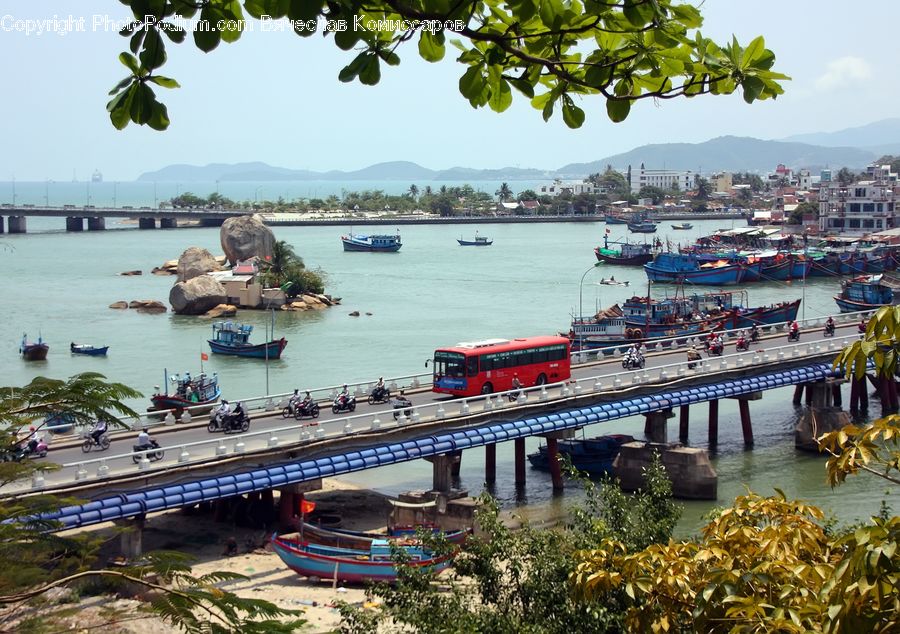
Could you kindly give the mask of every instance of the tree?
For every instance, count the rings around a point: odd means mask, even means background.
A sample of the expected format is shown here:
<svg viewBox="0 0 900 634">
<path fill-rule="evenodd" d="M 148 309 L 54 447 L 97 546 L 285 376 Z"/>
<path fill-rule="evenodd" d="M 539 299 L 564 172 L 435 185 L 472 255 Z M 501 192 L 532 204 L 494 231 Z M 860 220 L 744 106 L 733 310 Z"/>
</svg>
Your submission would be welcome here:
<svg viewBox="0 0 900 634">
<path fill-rule="evenodd" d="M 410 196 L 413 200 L 416 200 L 418 196 L 419 192 L 419 191 L 418 187 L 414 184 L 410 185 L 410 186 L 408 191 Z"/>
<path fill-rule="evenodd" d="M 856 175 L 846 167 L 842 167 L 836 175 L 836 180 L 842 185 L 848 185 L 856 181 Z"/>
<path fill-rule="evenodd" d="M 900 172 L 900 156 L 884 155 L 878 159 L 873 163 L 876 165 L 890 165 L 892 172 L 896 173 Z"/>
<path fill-rule="evenodd" d="M 511 189 L 506 182 L 503 182 L 500 187 L 495 193 L 495 194 L 501 202 L 505 202 L 513 197 L 513 193 Z"/>
<path fill-rule="evenodd" d="M 630 196 L 631 192 L 630 184 L 622 174 L 609 165 L 602 174 L 596 174 L 589 176 L 588 180 L 598 186 L 602 187 L 607 191 L 607 195 L 614 200 L 626 199 Z"/>
<path fill-rule="evenodd" d="M 152 613 L 187 632 L 289 632 L 302 625 L 295 611 L 281 609 L 267 601 L 241 598 L 216 586 L 219 582 L 245 578 L 240 575 L 219 572 L 199 577 L 192 577 L 185 556 L 174 553 L 150 553 L 138 564 L 112 570 L 96 567 L 99 542 L 86 534 L 62 535 L 53 532 L 61 526 L 43 515 L 72 502 L 46 495 L 8 496 L 0 500 L 0 624 L 4 630 L 29 630 L 39 624 L 41 631 L 57 631 L 71 628 L 64 620 L 71 615 L 67 608 L 47 603 L 34 607 L 45 594 L 55 588 L 78 588 L 101 579 L 115 587 L 127 584 L 136 585 L 158 595 L 147 604 Z M 66 381 L 37 377 L 24 387 L 0 388 L 0 453 L 7 455 L 16 450 L 20 428 L 34 425 L 41 429 L 48 417 L 58 416 L 74 424 L 89 424 L 99 419 L 116 420 L 117 416 L 134 417 L 137 413 L 122 403 L 122 399 L 140 397 L 139 393 L 120 383 L 109 383 L 98 373 L 82 373 Z M 3 461 L 0 465 L 0 487 L 6 487 L 38 470 L 48 470 L 47 463 Z M 111 612 L 110 619 L 121 616 Z"/>
<path fill-rule="evenodd" d="M 519 193 L 517 200 L 521 201 L 525 200 L 529 201 L 533 201 L 538 199 L 538 195 L 534 190 L 530 189 L 526 189 Z"/>
<path fill-rule="evenodd" d="M 784 92 L 779 82 L 790 78 L 772 70 L 776 58 L 759 36 L 743 47 L 736 40 L 719 45 L 698 32 L 703 19 L 697 7 L 670 0 L 558 4 L 496 0 L 450 3 L 403 3 L 392 0 L 377 0 L 364 4 L 351 0 L 288 2 L 281 0 L 212 0 L 196 3 L 177 0 L 120 0 L 131 8 L 136 20 L 120 32 L 129 39 L 129 49 L 118 57 L 129 73 L 112 90 L 107 109 L 114 127 L 121 130 L 131 122 L 163 131 L 170 124 L 166 106 L 158 101 L 154 88 L 179 88 L 177 80 L 159 74 L 170 55 L 169 46 L 184 42 L 188 34 L 179 24 L 196 17 L 204 25 L 191 33 L 194 45 L 205 52 L 240 39 L 247 18 L 289 18 L 297 36 L 310 37 L 320 28 L 343 50 L 356 54 L 337 76 L 341 82 L 380 83 L 382 67 L 398 65 L 401 45 L 418 38 L 418 55 L 432 63 L 444 58 L 448 33 L 461 53 L 456 60 L 467 68 L 459 80 L 459 90 L 472 106 L 503 112 L 513 103 L 513 88 L 548 120 L 558 106 L 568 127 L 580 128 L 586 113 L 576 102 L 577 98 L 598 95 L 606 102 L 607 117 L 616 122 L 626 119 L 634 102 L 649 99 L 741 92 L 746 103 L 773 98 Z"/>
<path fill-rule="evenodd" d="M 811 214 L 815 220 L 818 218 L 818 207 L 816 204 L 808 202 L 802 202 L 793 210 L 789 213 L 789 224 L 802 224 L 804 215 Z"/>
<path fill-rule="evenodd" d="M 701 176 L 697 175 L 695 182 L 696 194 L 695 199 L 698 201 L 705 201 L 709 200 L 710 195 L 712 192 L 712 187 L 708 180 Z"/>
<path fill-rule="evenodd" d="M 643 186 L 638 193 L 638 198 L 650 198 L 655 206 L 656 205 L 660 204 L 664 199 L 666 195 L 665 191 L 658 187 L 652 186 Z"/>
<path fill-rule="evenodd" d="M 270 259 L 261 263 L 263 271 L 262 278 L 264 285 L 271 287 L 280 287 L 288 297 L 292 298 L 304 293 L 318 294 L 324 292 L 324 281 L 322 271 L 311 271 L 307 269 L 301 257 L 297 256 L 292 247 L 286 241 L 277 241 L 273 247 L 273 253 Z"/>
<path fill-rule="evenodd" d="M 190 192 L 185 192 L 185 193 L 175 197 L 169 201 L 173 208 L 186 208 L 190 209 L 197 208 L 202 208 L 206 206 L 207 200 L 198 196 L 197 196 Z"/>
</svg>

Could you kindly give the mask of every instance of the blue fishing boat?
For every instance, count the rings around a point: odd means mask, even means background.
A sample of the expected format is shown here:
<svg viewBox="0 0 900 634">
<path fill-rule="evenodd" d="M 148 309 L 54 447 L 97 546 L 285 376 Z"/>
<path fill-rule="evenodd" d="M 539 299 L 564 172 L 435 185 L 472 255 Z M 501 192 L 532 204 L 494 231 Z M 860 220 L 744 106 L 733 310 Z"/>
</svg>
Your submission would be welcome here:
<svg viewBox="0 0 900 634">
<path fill-rule="evenodd" d="M 627 216 L 623 214 L 609 214 L 609 213 L 605 215 L 604 219 L 607 225 L 614 224 L 628 224 L 630 220 L 630 216 Z"/>
<path fill-rule="evenodd" d="M 98 347 L 92 346 L 94 345 L 70 343 L 70 351 L 72 354 L 92 356 L 106 356 L 109 346 Z"/>
<path fill-rule="evenodd" d="M 457 241 L 460 246 L 488 246 L 492 245 L 493 241 L 484 236 L 480 236 L 476 230 L 475 237 L 471 240 L 466 240 L 461 236 Z"/>
<path fill-rule="evenodd" d="M 604 243 L 603 247 L 598 246 L 594 250 L 597 261 L 609 264 L 627 266 L 631 265 L 638 266 L 645 264 L 653 260 L 654 255 L 653 251 L 654 245 L 650 243 L 613 242 L 612 244 L 616 244 L 620 245 L 619 249 L 611 249 L 609 240 L 607 235 L 604 235 Z"/>
<path fill-rule="evenodd" d="M 649 280 L 662 283 L 686 283 L 702 285 L 729 285 L 741 283 L 744 279 L 746 269 L 750 266 L 756 266 L 760 264 L 749 265 L 741 263 L 730 263 L 726 260 L 703 262 L 694 254 L 685 254 L 665 252 L 657 255 L 653 262 L 645 264 L 644 268 Z"/>
<path fill-rule="evenodd" d="M 866 273 L 866 262 L 864 258 L 851 254 L 844 254 L 840 255 L 839 270 L 840 275 L 858 275 Z"/>
<path fill-rule="evenodd" d="M 876 309 L 881 306 L 897 304 L 896 298 L 900 297 L 895 291 L 900 291 L 900 279 L 890 278 L 883 275 L 861 276 L 843 282 L 840 294 L 834 297 L 841 313 L 845 313 Z"/>
<path fill-rule="evenodd" d="M 193 378 L 188 371 L 182 376 L 177 374 L 169 377 L 166 369 L 164 376 L 164 391 L 160 392 L 160 387 L 156 385 L 156 392 L 151 398 L 152 404 L 149 411 L 164 410 L 175 410 L 179 415 L 184 408 L 206 405 L 210 406 L 218 400 L 221 394 L 217 374 L 213 373 L 212 377 L 202 372 Z M 169 393 L 169 383 L 173 386 L 173 393 Z"/>
<path fill-rule="evenodd" d="M 253 329 L 252 325 L 237 324 L 230 321 L 213 324 L 213 339 L 207 340 L 213 353 L 260 359 L 279 359 L 288 342 L 284 337 L 261 344 L 253 344 L 248 341 Z"/>
<path fill-rule="evenodd" d="M 558 440 L 558 453 L 567 456 L 575 468 L 592 476 L 601 476 L 611 473 L 613 463 L 622 445 L 635 440 L 632 436 L 623 434 L 612 434 L 592 438 L 565 440 Z M 534 468 L 546 471 L 550 470 L 549 453 L 546 445 L 541 445 L 537 452 L 529 454 L 528 458 Z"/>
<path fill-rule="evenodd" d="M 351 234 L 346 236 L 341 236 L 344 251 L 367 252 L 397 252 L 402 247 L 400 235 L 355 235 Z"/>
<path fill-rule="evenodd" d="M 377 533 L 354 531 L 343 529 L 329 529 L 307 522 L 301 522 L 301 534 L 304 541 L 318 545 L 359 550 L 369 550 L 373 541 L 379 540 L 406 540 L 416 538 L 417 528 L 422 528 L 435 534 L 442 533 L 439 529 L 433 526 L 398 526 L 392 527 L 386 532 Z M 458 530 L 443 533 L 443 537 L 448 543 L 462 545 L 472 530 Z"/>
<path fill-rule="evenodd" d="M 357 583 L 368 581 L 394 582 L 398 578 L 397 565 L 391 558 L 391 542 L 387 540 L 373 540 L 368 550 L 345 549 L 311 544 L 300 540 L 299 535 L 290 534 L 279 536 L 273 536 L 271 540 L 274 551 L 288 567 L 303 576 Z M 402 565 L 418 568 L 427 568 L 436 574 L 450 566 L 452 555 L 436 556 L 419 545 L 402 546 L 411 560 Z"/>
<path fill-rule="evenodd" d="M 640 221 L 627 223 L 628 230 L 633 233 L 655 233 L 657 230 L 657 223 L 649 220 L 644 220 Z"/>
<path fill-rule="evenodd" d="M 812 261 L 801 256 L 780 254 L 762 264 L 762 276 L 763 280 L 772 281 L 770 280 L 783 281 L 801 279 L 805 279 L 808 275 L 812 265 Z"/>
</svg>

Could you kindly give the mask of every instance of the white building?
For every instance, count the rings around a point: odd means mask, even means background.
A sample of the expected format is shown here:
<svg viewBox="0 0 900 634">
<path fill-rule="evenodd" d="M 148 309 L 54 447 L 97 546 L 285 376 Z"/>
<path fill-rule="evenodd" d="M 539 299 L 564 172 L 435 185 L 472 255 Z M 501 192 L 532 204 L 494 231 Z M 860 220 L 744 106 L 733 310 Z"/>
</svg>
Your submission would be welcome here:
<svg viewBox="0 0 900 634">
<path fill-rule="evenodd" d="M 542 185 L 537 193 L 542 196 L 545 195 L 555 197 L 566 193 L 572 196 L 583 194 L 602 195 L 607 193 L 604 187 L 596 185 L 588 181 L 578 181 L 564 182 L 560 180 L 555 180 L 552 184 L 546 185 Z"/>
<path fill-rule="evenodd" d="M 891 172 L 889 165 L 881 166 L 872 165 L 867 168 L 867 180 L 843 186 L 837 181 L 824 181 L 820 183 L 819 198 L 819 228 L 821 232 L 860 234 L 876 232 L 900 226 L 900 185 L 897 174 Z"/>
<path fill-rule="evenodd" d="M 674 189 L 681 191 L 691 191 L 694 186 L 695 176 L 693 172 L 689 171 L 684 172 L 672 170 L 647 170 L 643 162 L 638 170 L 633 170 L 629 165 L 630 187 L 632 193 L 638 193 L 642 187 L 649 186 L 656 187 L 666 191 Z"/>
</svg>

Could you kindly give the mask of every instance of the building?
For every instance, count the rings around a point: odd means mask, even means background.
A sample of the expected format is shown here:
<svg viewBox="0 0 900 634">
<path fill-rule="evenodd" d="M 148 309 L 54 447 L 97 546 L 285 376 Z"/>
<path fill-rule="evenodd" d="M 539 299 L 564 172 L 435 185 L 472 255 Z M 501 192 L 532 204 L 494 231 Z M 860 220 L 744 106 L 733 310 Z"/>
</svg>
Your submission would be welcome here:
<svg viewBox="0 0 900 634">
<path fill-rule="evenodd" d="M 630 165 L 628 170 L 631 192 L 638 193 L 642 187 L 655 187 L 667 191 L 673 190 L 684 191 L 689 191 L 693 189 L 696 175 L 691 171 L 659 170 L 647 170 L 643 162 L 638 170 L 632 170 Z"/>
<path fill-rule="evenodd" d="M 546 185 L 542 185 L 537 193 L 541 195 L 556 197 L 563 194 L 574 196 L 579 194 L 606 195 L 606 189 L 589 181 L 580 181 L 564 182 L 560 180 L 555 180 L 552 184 Z"/>
<path fill-rule="evenodd" d="M 711 178 L 711 183 L 714 187 L 714 193 L 729 193 L 733 186 L 733 181 L 732 174 L 728 172 L 714 174 Z"/>
<path fill-rule="evenodd" d="M 821 232 L 860 234 L 873 233 L 900 226 L 900 185 L 897 174 L 893 173 L 889 165 L 880 166 L 872 165 L 867 168 L 867 179 L 847 185 L 842 185 L 836 181 L 821 181 L 819 192 L 819 227 Z"/>
</svg>

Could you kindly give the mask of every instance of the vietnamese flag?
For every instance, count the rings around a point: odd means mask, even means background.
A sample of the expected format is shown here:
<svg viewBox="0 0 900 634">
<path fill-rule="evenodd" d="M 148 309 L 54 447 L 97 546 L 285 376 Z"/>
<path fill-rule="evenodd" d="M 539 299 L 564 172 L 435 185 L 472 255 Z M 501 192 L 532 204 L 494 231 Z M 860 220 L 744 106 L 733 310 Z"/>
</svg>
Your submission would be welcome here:
<svg viewBox="0 0 900 634">
<path fill-rule="evenodd" d="M 209 356 L 204 352 L 201 352 L 200 358 L 201 356 L 201 361 L 207 361 L 209 360 Z"/>
<path fill-rule="evenodd" d="M 304 499 L 301 499 L 300 504 L 300 509 L 302 516 L 313 512 L 316 506 L 315 502 Z"/>
</svg>

